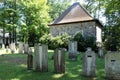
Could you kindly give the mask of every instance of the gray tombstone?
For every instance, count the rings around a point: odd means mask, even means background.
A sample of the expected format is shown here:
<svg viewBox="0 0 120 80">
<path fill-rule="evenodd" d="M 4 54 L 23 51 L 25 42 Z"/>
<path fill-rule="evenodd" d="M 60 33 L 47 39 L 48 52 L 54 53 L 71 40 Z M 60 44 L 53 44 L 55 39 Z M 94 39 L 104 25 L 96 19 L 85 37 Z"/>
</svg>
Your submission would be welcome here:
<svg viewBox="0 0 120 80">
<path fill-rule="evenodd" d="M 84 53 L 83 62 L 82 71 L 82 75 L 90 77 L 92 77 L 96 76 L 96 54 L 94 53 L 95 52 L 90 49 L 92 48 L 88 48 L 86 52 Z"/>
<path fill-rule="evenodd" d="M 37 71 L 44 72 L 48 71 L 48 46 L 43 44 L 35 44 L 35 48 L 33 60 L 33 70 Z"/>
<path fill-rule="evenodd" d="M 65 49 L 63 48 L 57 48 L 54 53 L 54 69 L 55 73 L 65 73 Z"/>
<path fill-rule="evenodd" d="M 110 80 L 120 80 L 120 53 L 118 52 L 111 52 L 109 51 L 105 56 L 105 70 L 106 78 Z"/>
<path fill-rule="evenodd" d="M 24 46 L 23 42 L 19 42 L 19 51 L 17 52 L 22 53 L 23 53 L 24 47 Z"/>
<path fill-rule="evenodd" d="M 98 47 L 98 53 L 99 57 L 103 57 L 103 51 L 102 47 Z"/>
<path fill-rule="evenodd" d="M 27 68 L 28 70 L 32 70 L 33 66 L 33 57 L 32 52 L 33 54 L 32 49 L 33 48 L 29 47 L 29 50 L 27 58 Z"/>
<path fill-rule="evenodd" d="M 24 44 L 24 53 L 27 54 L 28 54 L 29 50 L 29 45 L 28 44 Z"/>
<path fill-rule="evenodd" d="M 77 41 L 70 41 L 68 46 L 69 52 L 69 59 L 72 60 L 77 60 L 77 52 L 78 54 L 77 47 Z"/>
<path fill-rule="evenodd" d="M 16 48 L 15 47 L 15 43 L 11 43 L 10 46 L 11 53 L 15 53 Z"/>
</svg>

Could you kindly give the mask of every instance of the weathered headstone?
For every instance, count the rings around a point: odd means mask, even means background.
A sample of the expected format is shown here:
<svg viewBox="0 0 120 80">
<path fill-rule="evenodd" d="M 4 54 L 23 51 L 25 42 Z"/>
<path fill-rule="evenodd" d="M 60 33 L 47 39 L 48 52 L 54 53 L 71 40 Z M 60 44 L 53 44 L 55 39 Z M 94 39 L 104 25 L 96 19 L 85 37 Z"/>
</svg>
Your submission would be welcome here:
<svg viewBox="0 0 120 80">
<path fill-rule="evenodd" d="M 23 42 L 19 42 L 19 51 L 17 52 L 22 53 L 23 53 L 24 47 L 24 46 Z"/>
<path fill-rule="evenodd" d="M 37 71 L 44 72 L 48 71 L 48 46 L 43 44 L 35 44 L 35 48 L 33 60 L 34 60 L 33 63 L 33 70 Z"/>
<path fill-rule="evenodd" d="M 77 60 L 77 52 L 78 54 L 77 49 L 77 41 L 70 41 L 68 46 L 69 50 L 69 59 L 72 60 Z"/>
<path fill-rule="evenodd" d="M 15 53 L 16 48 L 15 47 L 15 43 L 11 43 L 10 45 L 11 53 Z"/>
<path fill-rule="evenodd" d="M 29 45 L 28 44 L 24 44 L 24 53 L 27 54 L 28 54 L 29 50 Z"/>
<path fill-rule="evenodd" d="M 65 49 L 63 48 L 57 48 L 54 53 L 54 69 L 55 73 L 64 73 L 65 71 Z"/>
<path fill-rule="evenodd" d="M 3 43 L 2 45 L 2 49 L 5 49 L 5 45 Z"/>
<path fill-rule="evenodd" d="M 29 51 L 27 59 L 27 68 L 28 70 L 32 70 L 33 66 L 33 59 L 32 50 L 33 49 L 29 48 Z"/>
<path fill-rule="evenodd" d="M 103 51 L 102 47 L 98 47 L 98 53 L 99 57 L 103 57 Z"/>
<path fill-rule="evenodd" d="M 96 54 L 94 53 L 95 52 L 90 49 L 92 48 L 88 48 L 84 55 L 83 60 L 82 73 L 82 75 L 90 77 L 96 76 Z"/>
<path fill-rule="evenodd" d="M 105 56 L 105 70 L 106 78 L 110 80 L 120 80 L 120 53 L 118 52 L 111 52 L 109 51 Z"/>
</svg>

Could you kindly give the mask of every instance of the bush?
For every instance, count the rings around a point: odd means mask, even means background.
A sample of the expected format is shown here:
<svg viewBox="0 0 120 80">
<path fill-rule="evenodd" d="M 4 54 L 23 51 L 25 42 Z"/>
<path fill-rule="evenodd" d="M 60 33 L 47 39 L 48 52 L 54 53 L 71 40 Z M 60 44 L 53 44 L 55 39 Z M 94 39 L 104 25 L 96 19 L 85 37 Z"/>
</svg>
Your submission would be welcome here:
<svg viewBox="0 0 120 80">
<path fill-rule="evenodd" d="M 82 32 L 76 32 L 72 40 L 79 42 L 78 43 L 78 51 L 85 51 L 85 42 L 83 37 L 81 33 Z"/>
<path fill-rule="evenodd" d="M 87 47 L 91 47 L 92 49 L 96 51 L 97 49 L 96 44 L 95 40 L 96 42 L 96 38 L 92 36 L 87 36 L 83 37 L 81 33 L 82 32 L 76 32 L 76 34 L 74 36 L 72 40 L 79 42 L 78 43 L 78 51 L 86 51 Z"/>
<path fill-rule="evenodd" d="M 68 43 L 70 39 L 70 36 L 66 33 L 64 34 L 63 35 L 54 37 L 49 34 L 47 35 L 42 36 L 40 39 L 40 43 L 44 44 L 48 44 L 49 49 L 62 48 L 67 48 L 68 47 Z"/>
<path fill-rule="evenodd" d="M 104 45 L 104 49 L 108 50 L 109 51 L 115 51 L 119 50 L 119 43 L 118 43 L 116 38 L 115 40 L 115 37 L 108 36 L 105 40 L 103 44 Z"/>
<path fill-rule="evenodd" d="M 93 36 L 86 36 L 84 39 L 85 43 L 84 41 L 85 45 L 85 48 L 90 47 L 93 49 L 91 50 L 97 51 L 96 40 L 97 39 Z"/>
</svg>

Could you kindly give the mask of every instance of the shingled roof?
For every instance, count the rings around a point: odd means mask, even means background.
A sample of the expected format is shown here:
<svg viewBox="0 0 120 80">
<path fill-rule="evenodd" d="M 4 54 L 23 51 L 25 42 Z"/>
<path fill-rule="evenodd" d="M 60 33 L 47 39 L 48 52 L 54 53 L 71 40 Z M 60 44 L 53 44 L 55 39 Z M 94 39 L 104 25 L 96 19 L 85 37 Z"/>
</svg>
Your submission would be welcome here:
<svg viewBox="0 0 120 80">
<path fill-rule="evenodd" d="M 49 25 L 57 25 L 61 24 L 74 23 L 78 22 L 91 21 L 96 21 L 101 24 L 98 20 L 95 19 L 82 7 L 78 1 L 77 3 L 75 3 L 71 6 L 60 16 L 51 24 Z"/>
</svg>

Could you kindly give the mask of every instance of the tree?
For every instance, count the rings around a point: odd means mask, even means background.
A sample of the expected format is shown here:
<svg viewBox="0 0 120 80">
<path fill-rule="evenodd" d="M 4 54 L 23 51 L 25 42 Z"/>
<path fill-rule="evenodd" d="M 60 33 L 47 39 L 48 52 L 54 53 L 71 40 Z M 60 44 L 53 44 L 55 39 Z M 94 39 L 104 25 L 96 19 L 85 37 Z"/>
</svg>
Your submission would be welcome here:
<svg viewBox="0 0 120 80">
<path fill-rule="evenodd" d="M 2 9 L 0 14 L 0 16 L 1 14 L 0 19 L 2 19 L 1 24 L 3 28 L 3 42 L 5 45 L 5 40 L 4 42 L 5 36 L 5 32 L 8 31 L 9 33 L 9 37 L 10 43 L 13 42 L 15 42 L 16 38 L 15 36 L 16 34 L 16 27 L 19 17 L 19 15 L 16 9 L 16 0 L 15 1 L 11 0 L 3 0 L 3 4 L 4 6 L 0 9 Z"/>
<path fill-rule="evenodd" d="M 106 10 L 105 11 L 105 15 L 107 19 L 106 27 L 104 28 L 105 30 L 105 42 L 104 45 L 105 43 L 105 48 L 108 50 L 117 51 L 115 50 L 120 50 L 120 7 L 119 9 L 120 5 L 120 1 L 118 0 L 110 0 L 106 1 L 106 6 L 105 4 Z"/>
<path fill-rule="evenodd" d="M 52 21 L 56 19 L 58 17 L 69 7 L 70 3 L 70 1 L 68 0 L 64 0 L 60 1 L 62 0 L 56 1 L 58 0 L 54 1 L 56 0 L 48 0 L 48 4 L 47 2 L 48 6 L 50 6 L 50 11 L 49 12 L 50 16 L 52 19 Z"/>
<path fill-rule="evenodd" d="M 48 0 L 21 0 L 19 6 L 20 13 L 22 17 L 21 16 L 21 20 L 22 24 L 23 24 L 25 25 L 21 25 L 20 26 L 22 32 L 23 28 L 25 33 L 21 34 L 21 35 L 25 34 L 24 38 L 24 42 L 28 42 L 28 40 L 31 44 L 31 41 L 34 45 L 35 42 L 38 42 L 40 37 L 46 33 L 48 33 L 48 27 L 47 25 L 50 20 L 49 13 L 48 15 L 49 7 L 46 5 L 47 1 Z"/>
</svg>

